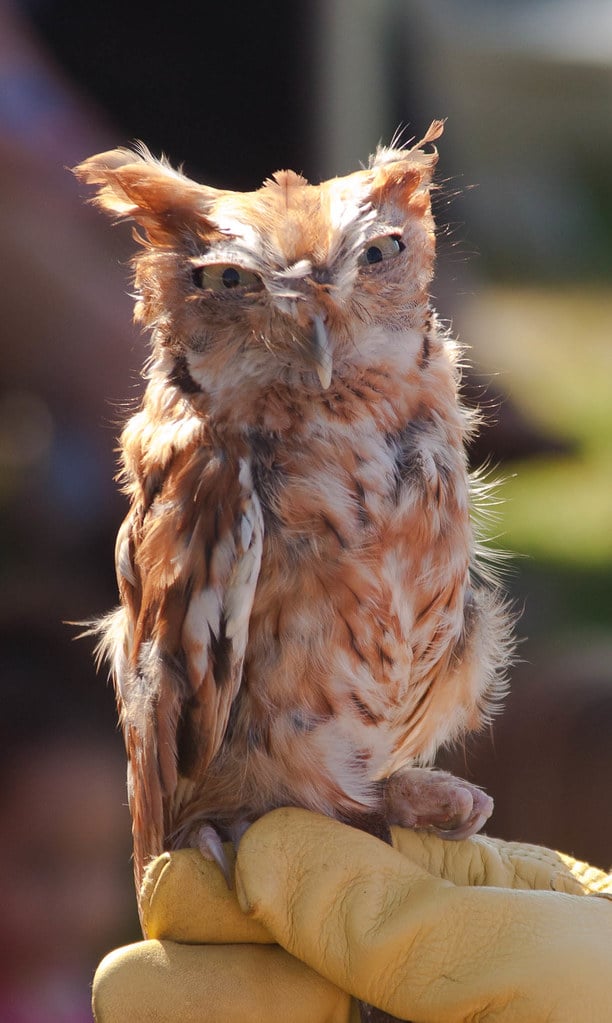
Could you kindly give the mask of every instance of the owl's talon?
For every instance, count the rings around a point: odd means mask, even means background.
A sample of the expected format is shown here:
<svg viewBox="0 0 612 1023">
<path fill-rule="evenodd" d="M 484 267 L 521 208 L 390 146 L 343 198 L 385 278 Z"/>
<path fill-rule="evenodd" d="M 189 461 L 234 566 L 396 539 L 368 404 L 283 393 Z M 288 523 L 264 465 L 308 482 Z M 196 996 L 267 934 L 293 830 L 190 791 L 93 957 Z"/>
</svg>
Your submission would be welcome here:
<svg viewBox="0 0 612 1023">
<path fill-rule="evenodd" d="M 204 824 L 199 828 L 196 838 L 196 845 L 203 857 L 209 861 L 214 862 L 218 865 L 225 879 L 228 889 L 233 889 L 233 880 L 232 871 L 220 836 L 217 830 L 211 824 Z"/>
<path fill-rule="evenodd" d="M 458 840 L 466 838 L 478 832 L 493 812 L 493 801 L 489 795 L 475 785 L 445 772 L 415 767 L 399 772 L 387 780 L 385 790 L 385 803 L 387 822 L 414 829 L 428 831 L 448 840 Z"/>
</svg>

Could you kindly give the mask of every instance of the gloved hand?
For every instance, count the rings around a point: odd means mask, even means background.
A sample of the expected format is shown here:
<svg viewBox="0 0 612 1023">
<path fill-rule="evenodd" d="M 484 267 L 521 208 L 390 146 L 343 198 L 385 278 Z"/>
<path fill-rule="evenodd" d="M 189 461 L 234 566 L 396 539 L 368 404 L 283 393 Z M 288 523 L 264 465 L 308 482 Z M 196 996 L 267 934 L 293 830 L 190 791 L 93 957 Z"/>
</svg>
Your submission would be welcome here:
<svg viewBox="0 0 612 1023">
<path fill-rule="evenodd" d="M 100 965 L 94 982 L 94 1007 L 97 1023 L 172 1023 L 344 1023 L 358 1019 L 357 1006 L 345 992 L 416 1023 L 486 1023 L 572 1023 L 612 1021 L 612 879 L 599 870 L 546 849 L 476 836 L 461 842 L 445 842 L 433 836 L 393 828 L 394 848 L 354 829 L 303 810 L 282 808 L 265 816 L 247 831 L 241 842 L 235 871 L 235 891 L 229 891 L 218 868 L 190 849 L 161 856 L 150 866 L 143 893 L 144 921 L 149 940 L 111 953 Z"/>
</svg>

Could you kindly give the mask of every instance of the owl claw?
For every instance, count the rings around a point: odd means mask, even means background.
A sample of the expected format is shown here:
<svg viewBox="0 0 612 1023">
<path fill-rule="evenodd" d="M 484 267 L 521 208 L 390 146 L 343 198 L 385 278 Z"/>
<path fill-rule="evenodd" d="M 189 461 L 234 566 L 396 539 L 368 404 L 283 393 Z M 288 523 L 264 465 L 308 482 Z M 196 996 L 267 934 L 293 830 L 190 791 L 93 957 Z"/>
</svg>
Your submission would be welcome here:
<svg viewBox="0 0 612 1023">
<path fill-rule="evenodd" d="M 444 772 L 414 767 L 398 773 L 386 781 L 385 802 L 387 823 L 431 832 L 447 840 L 460 840 L 476 833 L 481 829 L 493 812 L 493 801 L 490 796 L 475 785 Z"/>
<path fill-rule="evenodd" d="M 490 796 L 481 790 L 457 779 L 457 784 L 466 787 L 457 789 L 457 796 L 465 794 L 463 813 L 460 809 L 445 820 L 441 820 L 436 823 L 430 823 L 426 829 L 432 831 L 440 837 L 452 840 L 458 840 L 469 837 L 479 832 L 493 812 L 493 801 Z"/>
<path fill-rule="evenodd" d="M 228 889 L 233 889 L 233 882 L 232 871 L 220 836 L 216 829 L 210 824 L 205 824 L 200 827 L 197 834 L 197 847 L 204 858 L 218 865 L 225 879 Z"/>
</svg>

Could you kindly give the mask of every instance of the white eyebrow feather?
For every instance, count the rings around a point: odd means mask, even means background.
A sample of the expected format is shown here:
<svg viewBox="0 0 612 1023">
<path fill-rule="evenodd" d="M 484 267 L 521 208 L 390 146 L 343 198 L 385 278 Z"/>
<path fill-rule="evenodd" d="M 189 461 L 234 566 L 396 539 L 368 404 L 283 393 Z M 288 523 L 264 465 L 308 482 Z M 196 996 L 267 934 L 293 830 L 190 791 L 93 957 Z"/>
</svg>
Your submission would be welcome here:
<svg viewBox="0 0 612 1023">
<path fill-rule="evenodd" d="M 306 259 L 302 259 L 286 268 L 275 272 L 274 277 L 281 279 L 287 279 L 302 278 L 312 272 L 312 262 Z"/>
</svg>

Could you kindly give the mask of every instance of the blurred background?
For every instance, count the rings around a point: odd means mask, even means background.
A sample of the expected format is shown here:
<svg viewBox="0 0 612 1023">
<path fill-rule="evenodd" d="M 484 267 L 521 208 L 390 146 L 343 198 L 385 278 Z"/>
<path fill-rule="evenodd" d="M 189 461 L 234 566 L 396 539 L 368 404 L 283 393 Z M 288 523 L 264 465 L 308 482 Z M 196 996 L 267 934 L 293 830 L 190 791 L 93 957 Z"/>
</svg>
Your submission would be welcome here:
<svg viewBox="0 0 612 1023">
<path fill-rule="evenodd" d="M 433 117 L 449 118 L 439 146 L 439 266 L 434 290 L 439 309 L 471 351 L 466 396 L 486 412 L 487 425 L 472 453 L 474 466 L 488 460 L 501 502 L 486 528 L 494 546 L 504 548 L 506 584 L 521 613 L 519 657 L 505 711 L 490 730 L 441 760 L 486 787 L 497 803 L 488 833 L 555 846 L 605 866 L 612 860 L 612 824 L 603 809 L 612 783 L 612 201 L 612 6 L 603 0 L 325 0 L 165 7 L 66 0 L 0 1 L 0 526 L 3 585 L 0 600 L 0 757 L 4 770 L 0 804 L 0 1019 L 5 1023 L 78 1023 L 89 1018 L 89 983 L 96 960 L 109 948 L 138 937 L 131 878 L 129 816 L 125 806 L 124 755 L 109 686 L 94 670 L 88 641 L 72 642 L 77 630 L 62 623 L 101 614 L 116 602 L 112 544 L 124 507 L 112 481 L 118 426 L 138 399 L 146 342 L 131 325 L 128 260 L 133 247 L 129 228 L 110 229 L 105 219 L 83 203 L 83 192 L 66 169 L 92 153 L 140 138 L 201 181 L 236 188 L 254 188 L 276 168 L 291 167 L 313 180 L 351 171 L 400 126 L 406 139 L 422 135 Z"/>
</svg>

